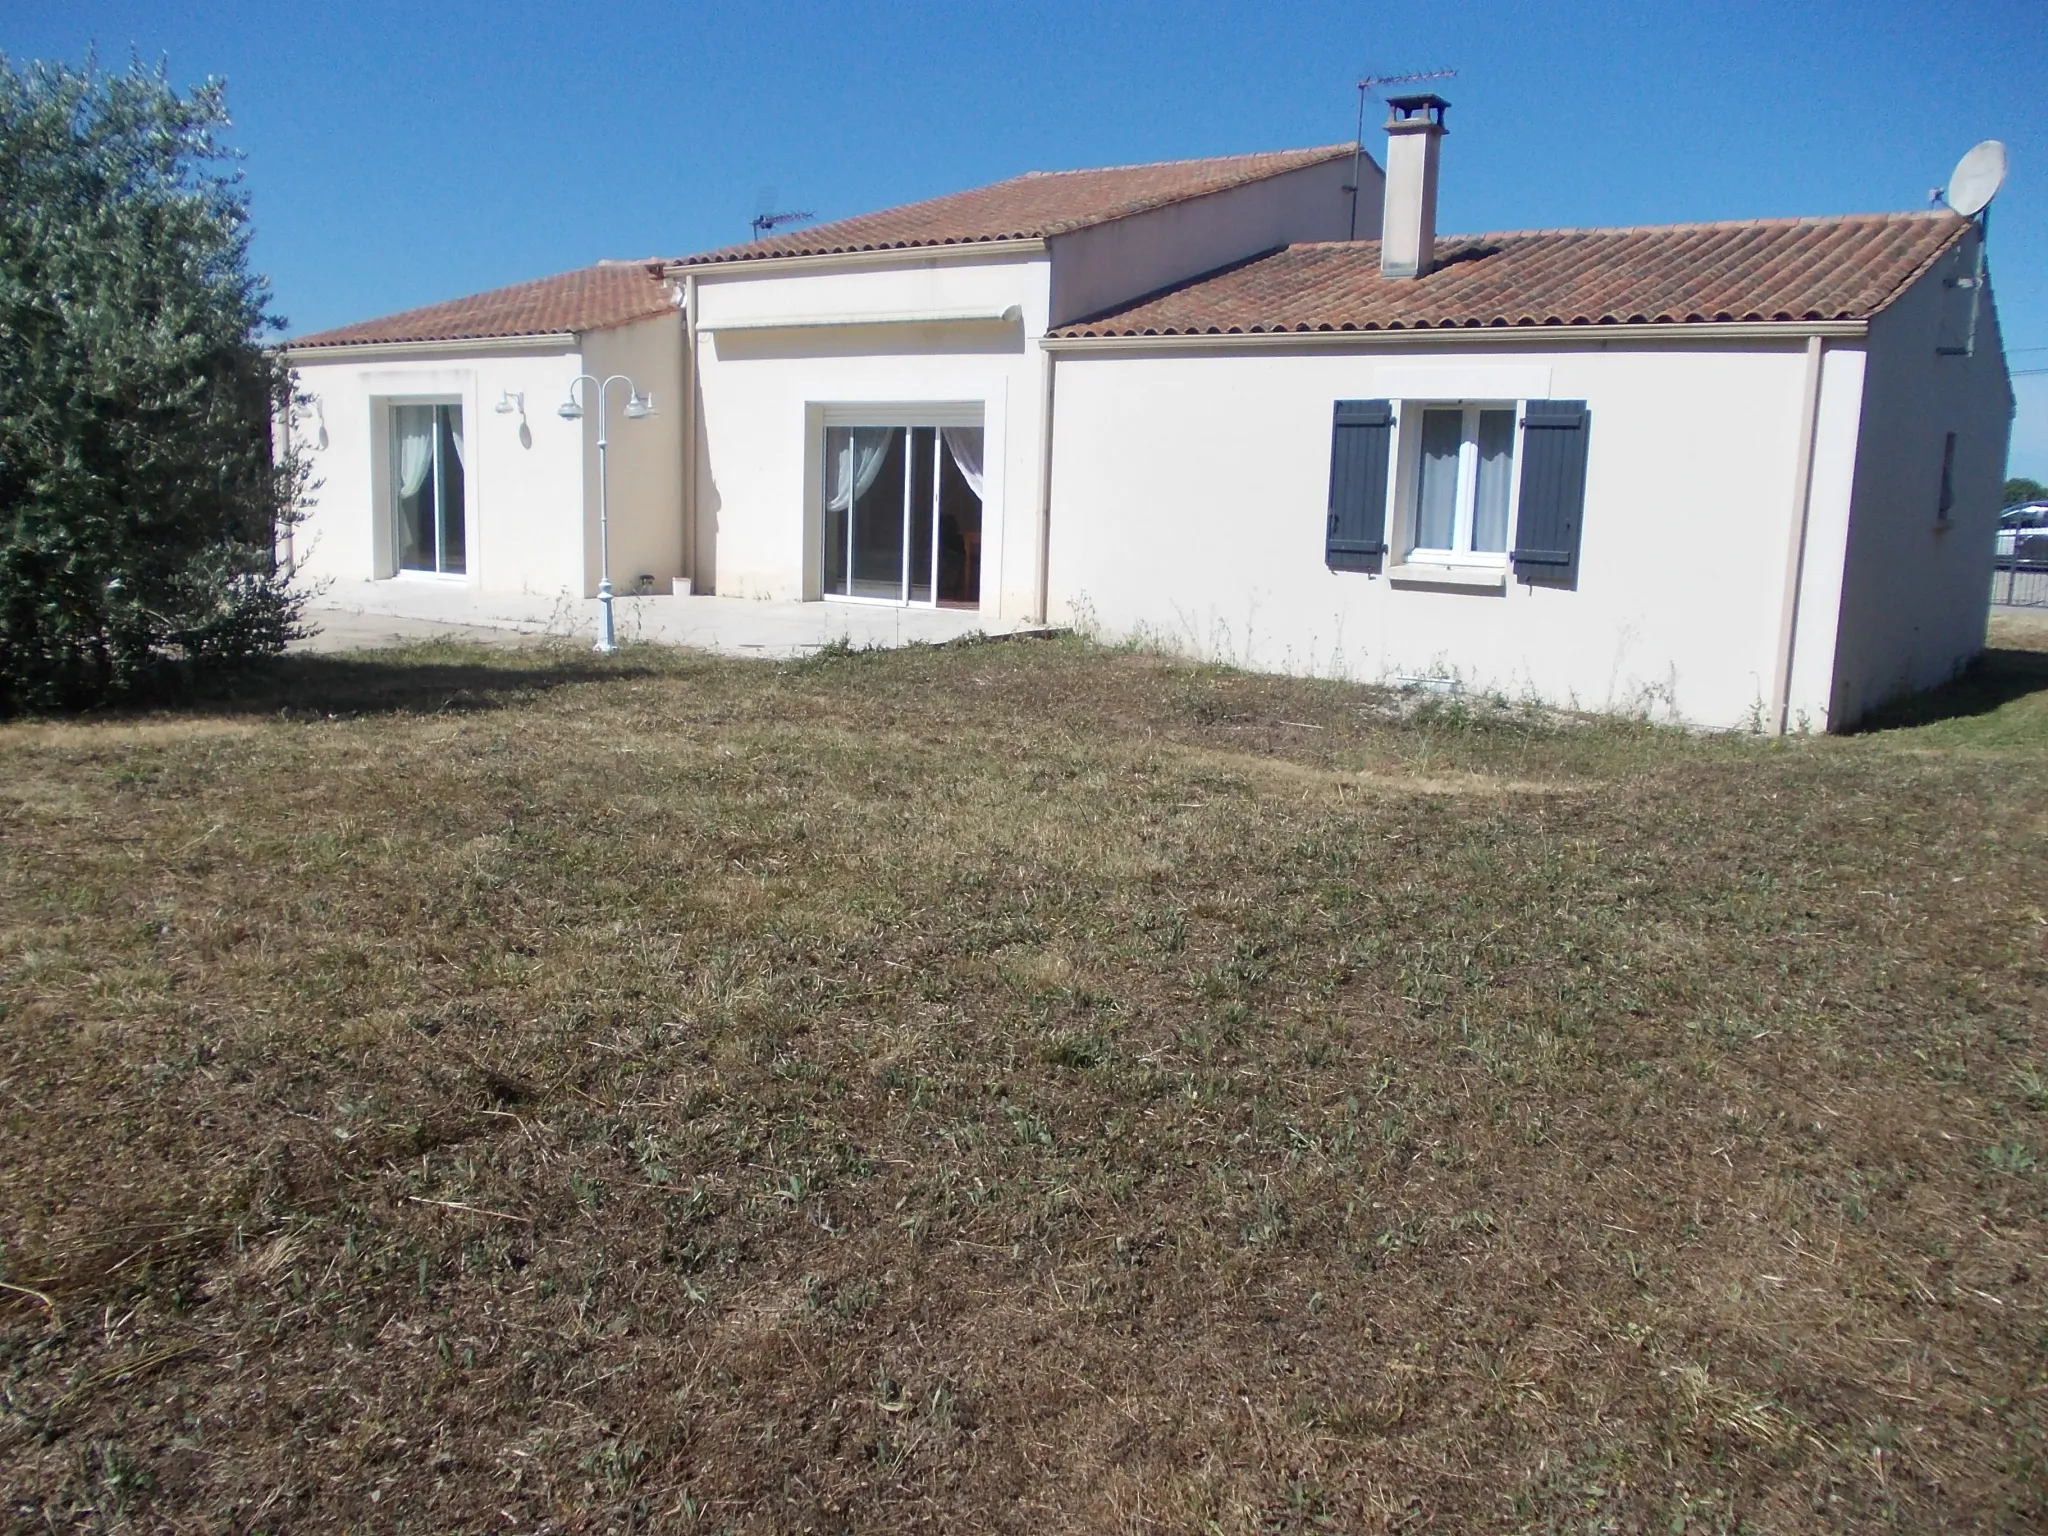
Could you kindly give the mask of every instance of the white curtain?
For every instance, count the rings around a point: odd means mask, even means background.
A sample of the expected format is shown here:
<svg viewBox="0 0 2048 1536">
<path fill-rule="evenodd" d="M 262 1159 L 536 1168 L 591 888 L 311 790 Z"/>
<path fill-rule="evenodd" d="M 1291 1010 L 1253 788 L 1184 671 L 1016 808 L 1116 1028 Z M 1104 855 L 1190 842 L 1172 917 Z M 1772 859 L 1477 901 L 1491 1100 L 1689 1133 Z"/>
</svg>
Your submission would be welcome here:
<svg viewBox="0 0 2048 1536">
<path fill-rule="evenodd" d="M 434 409 L 429 406 L 397 406 L 396 410 L 399 445 L 399 484 L 401 498 L 410 498 L 419 491 L 432 467 L 434 450 Z"/>
<path fill-rule="evenodd" d="M 831 489 L 826 505 L 828 511 L 843 512 L 868 490 L 882 469 L 890 446 L 901 429 L 879 428 L 856 428 L 833 434 L 836 440 L 831 471 Z"/>
<path fill-rule="evenodd" d="M 984 433 L 982 428 L 962 427 L 944 427 L 942 434 L 953 462 L 978 499 L 985 500 L 983 467 Z"/>
<path fill-rule="evenodd" d="M 1478 456 L 1472 549 L 1485 552 L 1506 552 L 1516 414 L 1512 411 L 1480 411 L 1478 429 Z"/>
<path fill-rule="evenodd" d="M 1456 532 L 1459 464 L 1463 439 L 1463 411 L 1455 409 L 1424 411 L 1414 541 L 1415 546 L 1431 550 L 1452 550 Z"/>
<path fill-rule="evenodd" d="M 458 405 L 442 407 L 460 467 L 466 473 L 467 468 L 466 451 L 464 442 L 462 408 Z"/>
</svg>

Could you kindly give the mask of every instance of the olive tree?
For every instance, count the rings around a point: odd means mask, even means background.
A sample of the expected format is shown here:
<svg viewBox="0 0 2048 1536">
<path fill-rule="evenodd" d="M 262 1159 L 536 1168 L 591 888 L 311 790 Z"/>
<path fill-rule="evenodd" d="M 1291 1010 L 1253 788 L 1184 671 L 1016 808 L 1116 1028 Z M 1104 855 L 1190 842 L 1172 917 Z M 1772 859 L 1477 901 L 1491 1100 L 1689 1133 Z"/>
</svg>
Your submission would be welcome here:
<svg viewBox="0 0 2048 1536">
<path fill-rule="evenodd" d="M 250 269 L 247 193 L 219 134 L 229 125 L 222 85 L 212 80 L 183 94 L 139 63 L 120 73 L 40 63 L 21 68 L 0 56 L 0 712 L 82 706 L 130 695 L 179 674 L 276 651 L 298 633 L 303 600 L 272 559 L 278 526 L 293 517 L 302 475 L 291 454 L 272 454 L 273 427 L 290 411 L 289 375 L 262 342 L 282 326 L 267 312 L 268 286 Z"/>
</svg>

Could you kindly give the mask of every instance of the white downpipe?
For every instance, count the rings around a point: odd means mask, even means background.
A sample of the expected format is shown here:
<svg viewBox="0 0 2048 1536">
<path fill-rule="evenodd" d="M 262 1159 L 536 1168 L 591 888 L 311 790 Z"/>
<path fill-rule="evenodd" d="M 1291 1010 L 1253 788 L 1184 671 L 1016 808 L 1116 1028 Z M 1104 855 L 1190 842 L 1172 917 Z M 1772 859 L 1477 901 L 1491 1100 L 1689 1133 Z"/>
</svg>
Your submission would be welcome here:
<svg viewBox="0 0 2048 1536">
<path fill-rule="evenodd" d="M 685 397 L 684 573 L 694 594 L 701 591 L 698 564 L 698 514 L 699 510 L 698 473 L 698 280 L 693 271 L 685 277 L 686 366 L 683 382 Z"/>
<path fill-rule="evenodd" d="M 1036 585 L 1033 622 L 1042 625 L 1048 621 L 1051 495 L 1052 489 L 1056 353 L 1042 348 L 1044 381 L 1040 430 L 1041 440 L 1039 501 L 1037 527 Z"/>
<path fill-rule="evenodd" d="M 1770 721 L 1772 734 L 1782 736 L 1788 728 L 1799 602 L 1809 521 L 1813 465 L 1825 342 L 1822 336 L 1814 335 L 1807 339 L 1801 421 L 1794 481 L 1794 493 L 1781 612 Z"/>
</svg>

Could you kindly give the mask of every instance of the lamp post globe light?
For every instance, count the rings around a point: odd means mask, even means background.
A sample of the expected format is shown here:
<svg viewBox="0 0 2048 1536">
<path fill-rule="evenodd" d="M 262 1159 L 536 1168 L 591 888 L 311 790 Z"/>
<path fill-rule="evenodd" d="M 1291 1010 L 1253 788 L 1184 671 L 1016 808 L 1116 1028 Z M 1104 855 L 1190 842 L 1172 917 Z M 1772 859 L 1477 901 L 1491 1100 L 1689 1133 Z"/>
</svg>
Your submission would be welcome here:
<svg viewBox="0 0 2048 1536">
<path fill-rule="evenodd" d="M 594 650 L 607 655 L 617 651 L 613 611 L 613 590 L 609 572 L 607 455 L 608 439 L 608 399 L 611 384 L 625 383 L 629 396 L 623 411 L 628 419 L 642 419 L 655 413 L 651 392 L 643 395 L 627 375 L 612 375 L 600 381 L 590 374 L 579 374 L 571 383 L 568 397 L 557 411 L 562 420 L 580 421 L 586 410 L 577 390 L 586 383 L 597 390 L 598 431 L 597 442 L 600 489 L 600 632 Z"/>
</svg>

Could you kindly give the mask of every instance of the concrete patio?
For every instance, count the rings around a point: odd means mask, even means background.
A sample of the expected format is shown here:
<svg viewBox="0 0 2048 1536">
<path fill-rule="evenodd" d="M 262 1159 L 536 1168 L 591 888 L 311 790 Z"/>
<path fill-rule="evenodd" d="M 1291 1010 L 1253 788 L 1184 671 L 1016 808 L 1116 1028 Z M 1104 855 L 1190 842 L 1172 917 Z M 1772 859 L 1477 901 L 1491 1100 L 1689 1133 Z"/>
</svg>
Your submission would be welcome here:
<svg viewBox="0 0 2048 1536">
<path fill-rule="evenodd" d="M 769 658 L 801 657 L 837 641 L 861 648 L 940 643 L 977 633 L 1010 634 L 1037 629 L 1026 621 L 997 619 L 974 610 L 908 608 L 863 603 L 758 601 L 729 597 L 622 596 L 615 599 L 615 628 L 620 644 L 653 643 Z M 400 581 L 336 585 L 321 593 L 306 615 L 318 632 L 294 648 L 328 652 L 393 646 L 440 638 L 513 645 L 562 640 L 594 643 L 600 610 L 596 600 L 478 593 L 454 583 Z"/>
</svg>

